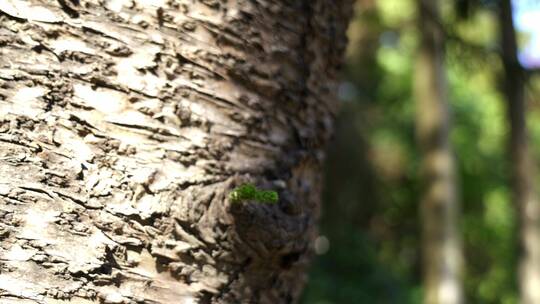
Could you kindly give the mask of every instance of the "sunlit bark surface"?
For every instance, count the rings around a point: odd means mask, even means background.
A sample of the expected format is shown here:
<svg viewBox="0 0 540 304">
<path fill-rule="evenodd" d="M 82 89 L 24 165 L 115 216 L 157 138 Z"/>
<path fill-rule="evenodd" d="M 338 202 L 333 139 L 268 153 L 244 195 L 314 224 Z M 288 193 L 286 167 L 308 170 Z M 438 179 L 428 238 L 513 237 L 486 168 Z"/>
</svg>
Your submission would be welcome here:
<svg viewBox="0 0 540 304">
<path fill-rule="evenodd" d="M 449 112 L 447 100 L 446 81 L 443 65 L 444 57 L 444 43 L 439 21 L 438 6 L 438 0 L 418 0 L 420 40 L 420 45 L 417 57 L 415 76 L 415 87 L 417 134 L 419 145 L 422 152 L 423 196 L 420 207 L 421 211 L 422 226 L 424 303 L 429 304 L 456 304 L 463 303 L 461 276 L 462 256 L 458 224 L 459 209 L 456 185 L 455 163 L 449 139 Z"/>
<path fill-rule="evenodd" d="M 344 31 L 350 10 L 345 1 L 192 0 L 0 0 L 0 303 L 295 303 L 305 281 L 304 271 L 311 251 L 319 205 L 320 168 L 324 144 L 330 134 L 336 103 L 333 95 L 344 42 Z M 232 188 L 246 181 L 280 193 L 279 205 L 262 205 L 251 202 L 231 206 L 226 196 Z"/>
</svg>

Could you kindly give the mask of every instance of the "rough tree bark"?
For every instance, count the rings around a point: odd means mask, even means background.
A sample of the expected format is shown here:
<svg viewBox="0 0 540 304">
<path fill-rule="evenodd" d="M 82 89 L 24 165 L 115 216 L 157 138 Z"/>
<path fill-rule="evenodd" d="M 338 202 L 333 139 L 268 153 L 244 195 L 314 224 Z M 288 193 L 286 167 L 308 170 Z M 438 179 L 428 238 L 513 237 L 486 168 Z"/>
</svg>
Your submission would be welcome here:
<svg viewBox="0 0 540 304">
<path fill-rule="evenodd" d="M 423 193 L 421 204 L 423 258 L 424 304 L 456 304 L 463 303 L 461 276 L 462 259 L 461 244 L 458 226 L 459 210 L 455 172 L 455 165 L 449 137 L 449 106 L 447 101 L 446 80 L 443 64 L 444 60 L 444 42 L 439 19 L 439 7 L 438 0 L 418 0 L 420 44 L 417 56 L 415 75 L 415 84 L 417 136 L 422 155 Z"/>
<path fill-rule="evenodd" d="M 0 7 L 0 303 L 290 303 L 297 301 L 305 280 L 304 272 L 311 250 L 319 207 L 320 169 L 324 144 L 329 136 L 336 107 L 334 92 L 350 7 L 346 0 L 307 0 L 299 1 L 253 0 L 1 0 Z M 246 181 L 279 191 L 281 201 L 276 205 L 249 203 L 231 205 L 226 197 L 232 188 Z"/>
<path fill-rule="evenodd" d="M 510 126 L 509 143 L 512 171 L 512 189 L 516 208 L 518 215 L 520 247 L 519 270 L 520 303 L 527 304 L 540 303 L 540 245 L 540 203 L 534 184 L 534 178 L 535 174 L 534 163 L 531 157 L 528 144 L 525 112 L 526 110 L 524 91 L 524 82 L 525 74 L 518 60 L 517 51 L 517 44 L 512 15 L 511 0 L 502 0 L 500 10 L 500 21 L 503 67 L 504 65 L 504 91 L 507 101 L 507 114 Z"/>
</svg>

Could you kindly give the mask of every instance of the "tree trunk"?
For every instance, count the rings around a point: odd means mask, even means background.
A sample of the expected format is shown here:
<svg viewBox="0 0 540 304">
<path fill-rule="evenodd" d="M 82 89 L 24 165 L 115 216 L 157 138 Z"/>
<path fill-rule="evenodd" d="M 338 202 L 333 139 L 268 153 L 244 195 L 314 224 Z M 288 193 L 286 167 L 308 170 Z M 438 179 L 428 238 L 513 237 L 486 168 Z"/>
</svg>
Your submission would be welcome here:
<svg viewBox="0 0 540 304">
<path fill-rule="evenodd" d="M 454 161 L 449 140 L 449 112 L 446 94 L 446 81 L 443 68 L 444 52 L 444 43 L 438 20 L 438 0 L 418 0 L 419 16 L 420 45 L 416 64 L 415 81 L 417 135 L 420 148 L 423 156 L 422 165 L 423 182 L 424 186 L 421 206 L 424 285 L 425 290 L 424 303 L 431 304 L 451 304 L 462 303 L 461 270 L 462 258 L 458 222 L 459 210 L 456 186 Z"/>
<path fill-rule="evenodd" d="M 512 185 L 514 201 L 518 214 L 520 241 L 519 275 L 520 297 L 520 303 L 527 304 L 540 303 L 540 203 L 534 185 L 534 179 L 535 173 L 534 164 L 529 151 L 526 126 L 524 88 L 524 74 L 517 57 L 517 45 L 512 18 L 511 0 L 503 0 L 500 8 L 502 56 L 505 73 L 504 82 L 504 89 L 507 100 L 507 111 L 510 127 L 509 144 L 512 166 Z"/>
<path fill-rule="evenodd" d="M 1 0 L 0 9 L 0 303 L 295 303 L 302 289 L 319 211 L 320 170 L 324 144 L 330 135 L 337 104 L 334 95 L 338 67 L 345 42 L 344 34 L 350 9 L 347 1 L 193 0 Z M 275 206 L 249 202 L 232 205 L 227 197 L 234 187 L 247 182 L 278 191 L 281 199 Z"/>
</svg>

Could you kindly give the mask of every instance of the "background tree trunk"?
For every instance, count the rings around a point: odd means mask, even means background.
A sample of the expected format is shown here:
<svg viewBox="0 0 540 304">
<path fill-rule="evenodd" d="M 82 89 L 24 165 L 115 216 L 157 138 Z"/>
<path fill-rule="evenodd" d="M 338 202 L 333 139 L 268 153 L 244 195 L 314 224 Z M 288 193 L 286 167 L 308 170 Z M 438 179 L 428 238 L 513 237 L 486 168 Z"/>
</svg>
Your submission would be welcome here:
<svg viewBox="0 0 540 304">
<path fill-rule="evenodd" d="M 444 41 L 440 26 L 438 0 L 418 0 L 420 41 L 420 45 L 417 57 L 415 76 L 415 82 L 417 133 L 419 145 L 423 155 L 422 168 L 424 192 L 421 204 L 424 285 L 425 291 L 424 299 L 426 304 L 449 304 L 462 303 L 461 271 L 462 257 L 458 223 L 459 210 L 456 187 L 455 166 L 449 139 L 449 112 L 446 93 L 446 81 L 443 67 L 444 55 Z"/>
<path fill-rule="evenodd" d="M 334 94 L 338 67 L 345 42 L 344 34 L 350 9 L 347 1 L 306 0 L 300 1 L 132 0 L 2 0 L 0 4 L 0 303 L 294 303 L 302 290 L 319 208 L 320 167 L 323 159 L 323 146 L 329 136 L 336 109 Z M 243 204 L 230 205 L 226 197 L 232 188 L 244 182 L 280 191 L 279 205 Z"/>
<path fill-rule="evenodd" d="M 515 205 L 518 211 L 518 216 L 520 240 L 519 283 L 521 303 L 525 304 L 540 303 L 540 254 L 540 203 L 534 185 L 534 178 L 535 174 L 534 163 L 530 155 L 528 144 L 525 113 L 526 107 L 524 93 L 524 73 L 517 56 L 517 45 L 515 32 L 512 19 L 512 9 L 510 0 L 502 0 L 500 10 L 502 49 L 502 56 L 505 74 L 504 79 L 504 90 L 507 100 L 507 113 L 510 126 L 509 142 L 512 166 L 512 185 Z"/>
</svg>

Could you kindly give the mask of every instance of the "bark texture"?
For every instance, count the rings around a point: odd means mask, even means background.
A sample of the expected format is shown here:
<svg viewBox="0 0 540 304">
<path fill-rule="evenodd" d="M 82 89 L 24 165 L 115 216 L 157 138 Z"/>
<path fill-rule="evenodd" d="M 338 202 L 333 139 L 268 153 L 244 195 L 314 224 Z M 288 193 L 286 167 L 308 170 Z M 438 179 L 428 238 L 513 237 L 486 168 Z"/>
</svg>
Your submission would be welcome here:
<svg viewBox="0 0 540 304">
<path fill-rule="evenodd" d="M 345 39 L 344 34 L 350 10 L 348 1 L 208 0 L 1 0 L 0 7 L 0 303 L 290 303 L 297 301 L 305 280 L 304 271 L 310 255 L 319 209 L 320 170 L 324 144 L 331 133 L 336 104 L 333 94 Z M 280 192 L 279 205 L 229 204 L 227 194 L 237 185 L 247 182 Z"/>
<path fill-rule="evenodd" d="M 423 258 L 424 304 L 458 304 L 463 302 L 461 278 L 462 256 L 458 222 L 459 210 L 454 159 L 449 138 L 450 122 L 449 106 L 447 100 L 446 78 L 443 66 L 444 58 L 444 40 L 439 24 L 439 0 L 418 0 L 420 41 L 415 73 L 415 83 L 417 134 L 419 145 L 422 153 L 423 195 L 421 206 Z"/>
<path fill-rule="evenodd" d="M 534 164 L 529 151 L 526 124 L 526 110 L 524 88 L 524 72 L 518 60 L 516 37 L 512 19 L 511 0 L 502 0 L 500 9 L 502 54 L 505 74 L 504 79 L 504 90 L 507 101 L 507 112 L 510 128 L 509 143 L 512 171 L 512 187 L 515 205 L 518 212 L 519 234 L 520 243 L 519 272 L 520 303 L 527 304 L 540 303 L 540 244 L 540 203 L 534 184 L 535 169 Z"/>
</svg>

